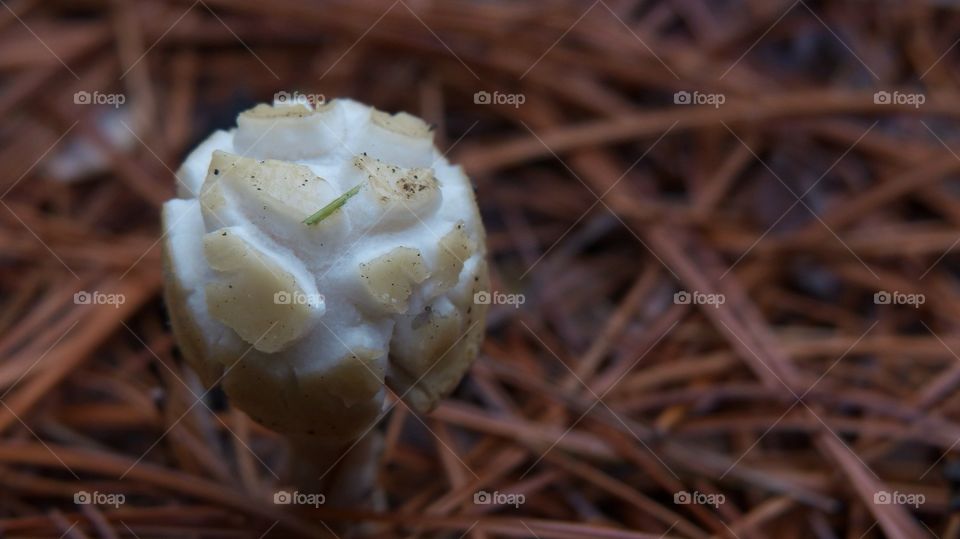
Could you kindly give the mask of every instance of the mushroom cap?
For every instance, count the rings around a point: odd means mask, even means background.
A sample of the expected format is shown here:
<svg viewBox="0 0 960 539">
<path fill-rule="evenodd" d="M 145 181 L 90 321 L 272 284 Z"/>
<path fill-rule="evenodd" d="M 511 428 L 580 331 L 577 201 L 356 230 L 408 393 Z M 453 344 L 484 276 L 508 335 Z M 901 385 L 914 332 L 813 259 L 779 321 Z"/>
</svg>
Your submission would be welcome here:
<svg viewBox="0 0 960 539">
<path fill-rule="evenodd" d="M 488 288 L 485 235 L 470 182 L 460 167 L 452 166 L 434 146 L 430 129 L 420 118 L 404 113 L 393 115 L 342 98 L 314 108 L 304 103 L 259 105 L 239 115 L 236 129 L 215 132 L 190 154 L 177 174 L 179 198 L 168 201 L 163 207 L 165 297 L 175 337 L 184 356 L 208 387 L 221 383 L 231 401 L 258 422 L 287 435 L 334 441 L 352 440 L 371 429 L 384 409 L 386 386 L 418 411 L 428 411 L 455 387 L 477 355 L 484 332 L 485 304 L 474 302 L 475 295 Z M 359 185 L 350 200 L 318 222 L 307 226 L 303 220 Z"/>
</svg>

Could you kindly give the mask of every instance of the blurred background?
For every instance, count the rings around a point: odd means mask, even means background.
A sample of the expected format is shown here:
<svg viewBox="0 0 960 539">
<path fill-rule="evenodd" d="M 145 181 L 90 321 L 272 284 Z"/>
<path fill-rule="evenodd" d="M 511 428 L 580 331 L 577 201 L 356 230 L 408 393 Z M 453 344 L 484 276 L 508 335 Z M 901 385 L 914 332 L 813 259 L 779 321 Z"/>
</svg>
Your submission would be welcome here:
<svg viewBox="0 0 960 539">
<path fill-rule="evenodd" d="M 74 1 L 1 0 L 0 30 L 0 537 L 310 537 L 763 538 L 960 537 L 960 397 L 960 290 L 960 141 L 956 120 L 960 112 L 960 7 L 943 0 L 900 2 L 787 0 L 377 1 L 214 0 Z M 206 394 L 173 343 L 161 295 L 159 206 L 174 194 L 174 172 L 192 147 L 214 130 L 233 126 L 237 112 L 279 96 L 312 100 L 351 97 L 391 112 L 410 111 L 435 125 L 436 143 L 474 180 L 487 229 L 494 283 L 488 335 L 477 363 L 457 391 L 432 414 L 420 417 L 394 399 L 381 427 L 387 443 L 379 466 L 386 502 L 379 510 L 286 504 L 274 497 L 283 486 L 284 450 L 280 439 L 232 407 L 217 389 Z"/>
</svg>

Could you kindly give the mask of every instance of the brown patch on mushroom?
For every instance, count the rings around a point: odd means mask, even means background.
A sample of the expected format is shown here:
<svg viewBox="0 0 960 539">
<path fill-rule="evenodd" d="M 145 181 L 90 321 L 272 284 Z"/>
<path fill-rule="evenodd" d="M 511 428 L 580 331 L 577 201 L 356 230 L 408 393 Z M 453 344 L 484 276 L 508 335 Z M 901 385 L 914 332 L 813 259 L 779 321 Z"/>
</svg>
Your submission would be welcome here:
<svg viewBox="0 0 960 539">
<path fill-rule="evenodd" d="M 438 280 L 438 287 L 440 291 L 446 291 L 457 284 L 464 263 L 471 255 L 474 249 L 472 241 L 466 232 L 463 221 L 458 221 L 454 228 L 439 241 L 438 267 L 434 274 Z"/>
<path fill-rule="evenodd" d="M 412 291 L 413 285 L 423 282 L 429 275 L 423 262 L 421 254 L 417 249 L 406 247 L 397 247 L 387 253 L 359 266 L 362 283 L 375 303 L 381 308 L 389 312 L 400 313 L 407 312 L 407 301 Z"/>
<path fill-rule="evenodd" d="M 450 298 L 454 305 L 458 326 L 454 334 L 452 327 L 453 316 L 445 320 L 435 318 L 431 309 L 430 322 L 412 331 L 398 324 L 391 344 L 390 363 L 386 383 L 395 392 L 405 395 L 404 400 L 419 412 L 427 412 L 434 408 L 438 401 L 454 389 L 479 353 L 485 330 L 485 317 L 489 305 L 473 303 L 474 294 L 489 289 L 489 276 L 485 259 L 478 265 L 476 275 L 470 277 L 473 286 Z M 430 338 L 436 341 L 431 345 Z"/>
<path fill-rule="evenodd" d="M 392 115 L 386 112 L 375 109 L 371 111 L 371 119 L 372 123 L 382 128 L 397 134 L 404 136 L 416 138 L 432 137 L 432 130 L 428 124 L 418 117 L 405 112 L 400 112 Z"/>
<path fill-rule="evenodd" d="M 258 207 L 274 215 L 300 221 L 338 196 L 332 186 L 324 179 L 315 175 L 308 166 L 273 159 L 257 160 L 217 150 L 213 153 L 207 178 L 201 190 L 200 199 L 205 212 L 217 213 L 226 202 L 226 191 L 238 193 L 240 201 L 248 201 L 251 206 Z M 329 223 L 335 221 L 338 216 L 334 215 Z"/>
<path fill-rule="evenodd" d="M 281 350 L 298 337 L 307 329 L 312 310 L 311 306 L 294 299 L 306 297 L 293 275 L 237 234 L 219 230 L 208 234 L 204 238 L 204 253 L 210 267 L 218 274 L 219 280 L 207 284 L 205 289 L 207 306 L 211 316 L 231 328 L 243 339 L 259 351 L 273 353 Z"/>
<path fill-rule="evenodd" d="M 357 396 L 350 405 L 333 393 L 335 386 L 343 381 L 343 376 L 332 375 L 327 371 L 320 370 L 297 374 L 287 365 L 266 365 L 251 357 L 245 357 L 224 377 L 223 386 L 232 403 L 263 424 L 291 436 L 312 436 L 317 438 L 340 441 L 354 439 L 364 433 L 377 418 L 382 406 L 383 394 L 379 391 L 363 397 Z"/>
</svg>

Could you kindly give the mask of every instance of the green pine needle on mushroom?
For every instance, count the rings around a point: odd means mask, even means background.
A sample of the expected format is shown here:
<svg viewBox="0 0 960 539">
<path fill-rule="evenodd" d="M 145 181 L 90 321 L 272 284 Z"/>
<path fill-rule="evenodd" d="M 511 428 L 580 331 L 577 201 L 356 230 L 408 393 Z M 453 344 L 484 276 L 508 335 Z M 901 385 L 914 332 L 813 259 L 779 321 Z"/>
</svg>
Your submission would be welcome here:
<svg viewBox="0 0 960 539">
<path fill-rule="evenodd" d="M 340 208 L 351 198 L 359 192 L 363 184 L 359 184 L 354 187 L 335 199 L 325 206 L 307 218 L 302 222 L 308 225 L 313 225 L 318 223 L 331 215 Z"/>
</svg>

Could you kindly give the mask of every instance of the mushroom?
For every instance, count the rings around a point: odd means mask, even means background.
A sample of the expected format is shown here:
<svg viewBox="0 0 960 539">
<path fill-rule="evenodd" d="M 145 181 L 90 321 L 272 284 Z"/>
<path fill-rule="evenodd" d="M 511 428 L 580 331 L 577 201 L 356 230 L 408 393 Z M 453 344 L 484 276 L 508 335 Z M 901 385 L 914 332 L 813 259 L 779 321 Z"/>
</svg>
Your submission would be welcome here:
<svg viewBox="0 0 960 539">
<path fill-rule="evenodd" d="M 477 355 L 484 330 L 485 304 L 475 304 L 474 295 L 488 287 L 484 231 L 470 182 L 460 167 L 451 165 L 433 144 L 431 129 L 420 118 L 404 113 L 391 115 L 345 98 L 314 107 L 304 103 L 262 104 L 240 114 L 235 129 L 214 132 L 189 155 L 178 172 L 178 196 L 163 207 L 165 295 L 173 331 L 183 355 L 208 387 L 221 384 L 230 401 L 258 422 L 285 436 L 292 447 L 292 479 L 300 486 L 325 489 L 328 502 L 348 505 L 369 499 L 374 484 L 377 437 L 370 434 L 385 411 L 387 387 L 418 412 L 427 412 L 455 387 Z"/>
</svg>

